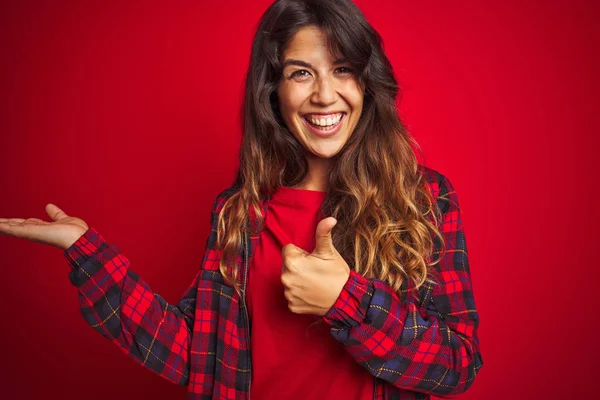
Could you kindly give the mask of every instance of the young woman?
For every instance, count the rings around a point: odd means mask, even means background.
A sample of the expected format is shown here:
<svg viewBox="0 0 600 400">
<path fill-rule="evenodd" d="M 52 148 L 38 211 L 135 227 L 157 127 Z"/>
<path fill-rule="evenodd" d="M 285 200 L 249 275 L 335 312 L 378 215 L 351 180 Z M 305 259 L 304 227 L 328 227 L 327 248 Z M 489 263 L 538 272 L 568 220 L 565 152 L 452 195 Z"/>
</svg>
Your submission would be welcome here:
<svg viewBox="0 0 600 400">
<path fill-rule="evenodd" d="M 411 145 L 415 145 L 400 121 L 395 104 L 398 87 L 378 34 L 350 0 L 277 0 L 263 15 L 254 40 L 245 91 L 243 138 L 238 175 L 233 185 L 216 197 L 212 214 L 212 229 L 199 272 L 177 305 L 169 304 L 131 270 L 128 258 L 81 219 L 70 217 L 51 203 L 45 208 L 52 222 L 35 219 L 0 219 L 0 232 L 60 247 L 71 265 L 70 280 L 79 289 L 79 300 L 85 320 L 137 362 L 175 383 L 188 386 L 189 399 L 424 399 L 457 395 L 471 386 L 482 364 L 477 331 L 479 321 L 472 290 L 467 252 L 457 195 L 448 179 L 435 170 L 419 165 Z"/>
</svg>

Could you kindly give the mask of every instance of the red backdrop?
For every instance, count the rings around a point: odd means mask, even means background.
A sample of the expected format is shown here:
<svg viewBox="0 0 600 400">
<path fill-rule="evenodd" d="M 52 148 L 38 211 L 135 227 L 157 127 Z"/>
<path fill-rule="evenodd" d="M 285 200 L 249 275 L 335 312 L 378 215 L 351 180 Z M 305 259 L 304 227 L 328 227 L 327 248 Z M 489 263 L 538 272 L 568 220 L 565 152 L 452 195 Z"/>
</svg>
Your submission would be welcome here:
<svg viewBox="0 0 600 400">
<path fill-rule="evenodd" d="M 595 242 L 598 217 L 597 180 L 593 171 L 598 147 L 598 30 L 599 8 L 594 1 L 439 1 L 359 0 L 358 4 L 382 35 L 403 89 L 400 113 L 425 152 L 426 164 L 449 176 L 459 193 L 467 236 L 476 302 L 481 316 L 480 335 L 484 366 L 465 399 L 541 399 L 580 398 L 593 393 L 598 357 L 597 299 L 598 265 Z M 43 207 L 50 201 L 96 228 L 128 256 L 137 272 L 170 302 L 176 302 L 199 267 L 209 229 L 210 206 L 215 195 L 232 181 L 236 169 L 240 135 L 238 111 L 255 23 L 271 1 L 100 2 L 15 0 L 2 2 L 0 17 L 2 52 L 0 127 L 0 216 L 47 218 Z M 141 368 L 84 323 L 78 311 L 75 288 L 67 281 L 68 266 L 59 249 L 3 236 L 0 240 L 2 327 L 1 397 L 8 398 L 38 398 L 53 394 L 62 399 L 149 399 L 184 398 L 186 391 Z"/>
</svg>

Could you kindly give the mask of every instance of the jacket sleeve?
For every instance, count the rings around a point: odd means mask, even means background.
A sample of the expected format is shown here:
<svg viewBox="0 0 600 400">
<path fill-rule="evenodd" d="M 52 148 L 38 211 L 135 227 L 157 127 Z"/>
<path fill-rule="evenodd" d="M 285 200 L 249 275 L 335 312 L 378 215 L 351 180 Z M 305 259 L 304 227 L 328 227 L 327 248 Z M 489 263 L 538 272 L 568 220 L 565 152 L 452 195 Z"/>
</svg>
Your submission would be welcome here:
<svg viewBox="0 0 600 400">
<path fill-rule="evenodd" d="M 190 350 L 193 330 L 197 289 L 202 271 L 200 270 L 180 300 L 176 305 L 168 303 L 164 298 L 153 292 L 149 285 L 130 269 L 130 261 L 115 245 L 108 242 L 91 226 L 72 246 L 65 250 L 64 254 L 70 265 L 69 279 L 78 290 L 78 298 L 82 315 L 86 322 L 117 346 L 137 363 L 146 367 L 163 377 L 179 385 L 187 385 L 189 381 L 190 361 Z M 213 204 L 212 222 L 214 225 L 215 215 Z"/>
<path fill-rule="evenodd" d="M 438 201 L 442 201 L 442 220 L 440 229 L 446 243 L 446 250 L 433 272 L 438 284 L 434 285 L 426 303 L 421 306 L 411 296 L 403 296 L 402 300 L 385 281 L 373 279 L 367 279 L 353 271 L 336 302 L 323 319 L 331 325 L 331 335 L 345 345 L 348 352 L 373 375 L 399 388 L 449 398 L 465 391 L 470 387 L 483 363 L 480 351 L 477 331 L 479 320 L 475 305 L 469 267 L 467 250 L 457 194 L 449 180 L 441 175 Z M 420 306 L 424 312 L 419 312 Z"/>
</svg>

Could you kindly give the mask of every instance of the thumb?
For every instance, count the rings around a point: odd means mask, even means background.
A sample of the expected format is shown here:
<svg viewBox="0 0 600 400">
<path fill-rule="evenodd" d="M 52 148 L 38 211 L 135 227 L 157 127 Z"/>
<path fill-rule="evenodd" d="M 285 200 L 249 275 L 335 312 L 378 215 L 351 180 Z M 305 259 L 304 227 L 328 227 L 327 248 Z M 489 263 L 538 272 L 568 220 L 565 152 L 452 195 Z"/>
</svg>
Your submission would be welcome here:
<svg viewBox="0 0 600 400">
<path fill-rule="evenodd" d="M 319 255 L 333 255 L 337 253 L 337 251 L 333 245 L 331 232 L 333 227 L 337 224 L 337 220 L 333 217 L 329 217 L 324 219 L 319 222 L 316 228 L 315 242 L 316 242 L 315 248 L 312 254 Z"/>
<path fill-rule="evenodd" d="M 68 215 L 58 207 L 55 205 L 50 203 L 46 205 L 46 211 L 47 213 L 53 221 L 57 221 L 68 217 Z"/>
</svg>

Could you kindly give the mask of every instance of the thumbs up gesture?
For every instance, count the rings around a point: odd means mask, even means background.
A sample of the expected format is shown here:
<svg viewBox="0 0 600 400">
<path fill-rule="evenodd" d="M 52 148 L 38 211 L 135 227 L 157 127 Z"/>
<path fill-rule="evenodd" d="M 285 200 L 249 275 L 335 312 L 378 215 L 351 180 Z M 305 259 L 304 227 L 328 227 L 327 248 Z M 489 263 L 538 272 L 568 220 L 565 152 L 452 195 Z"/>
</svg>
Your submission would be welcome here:
<svg viewBox="0 0 600 400">
<path fill-rule="evenodd" d="M 281 279 L 285 289 L 284 294 L 288 302 L 288 306 L 291 311 L 298 314 L 309 314 L 323 316 L 329 311 L 339 296 L 350 275 L 350 268 L 346 262 L 333 246 L 331 234 L 332 229 L 337 222 L 335 218 L 329 217 L 320 221 L 316 228 L 316 245 L 313 252 L 309 253 L 292 244 L 285 245 L 282 249 L 282 255 L 283 261 Z"/>
</svg>

